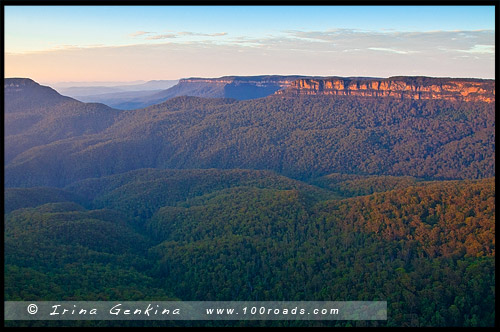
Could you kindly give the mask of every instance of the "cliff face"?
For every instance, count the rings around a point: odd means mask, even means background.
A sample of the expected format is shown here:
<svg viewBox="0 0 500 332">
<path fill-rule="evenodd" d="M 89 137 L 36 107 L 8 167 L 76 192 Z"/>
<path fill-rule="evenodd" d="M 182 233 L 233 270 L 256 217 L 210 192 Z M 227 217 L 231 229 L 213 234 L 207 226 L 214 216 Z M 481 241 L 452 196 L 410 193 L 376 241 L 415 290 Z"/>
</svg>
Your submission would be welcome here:
<svg viewBox="0 0 500 332">
<path fill-rule="evenodd" d="M 353 78 L 345 78 L 333 77 L 331 78 L 304 78 L 294 81 L 288 88 L 275 92 L 279 95 L 343 95 L 373 97 L 393 97 L 403 99 L 441 99 L 457 101 L 480 101 L 490 103 L 495 101 L 495 80 L 444 78 L 414 77 L 393 77 L 385 79 Z"/>
</svg>

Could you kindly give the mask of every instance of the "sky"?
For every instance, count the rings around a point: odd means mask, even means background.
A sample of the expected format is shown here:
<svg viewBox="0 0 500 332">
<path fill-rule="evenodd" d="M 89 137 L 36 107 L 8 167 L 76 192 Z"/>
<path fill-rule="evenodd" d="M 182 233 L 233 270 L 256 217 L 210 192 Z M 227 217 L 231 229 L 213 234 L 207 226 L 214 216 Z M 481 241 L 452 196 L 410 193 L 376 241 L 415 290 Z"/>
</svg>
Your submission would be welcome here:
<svg viewBox="0 0 500 332">
<path fill-rule="evenodd" d="M 495 6 L 4 6 L 5 77 L 29 77 L 40 83 L 76 82 L 172 80 L 190 77 L 219 77 L 229 75 L 268 75 L 353 76 L 386 77 L 404 75 L 420 76 L 494 78 L 495 54 Z"/>
</svg>

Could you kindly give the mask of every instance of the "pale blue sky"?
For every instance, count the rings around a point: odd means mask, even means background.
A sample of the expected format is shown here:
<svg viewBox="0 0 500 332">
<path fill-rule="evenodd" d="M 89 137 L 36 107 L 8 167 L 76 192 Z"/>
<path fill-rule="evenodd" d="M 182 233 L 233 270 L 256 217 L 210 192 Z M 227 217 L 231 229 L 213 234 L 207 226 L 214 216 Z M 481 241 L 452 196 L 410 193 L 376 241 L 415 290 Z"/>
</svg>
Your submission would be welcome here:
<svg viewBox="0 0 500 332">
<path fill-rule="evenodd" d="M 353 76 L 358 75 L 381 76 L 397 75 L 460 76 L 494 78 L 494 6 L 242 6 L 33 6 L 5 6 L 5 32 L 6 76 L 29 76 L 47 81 L 74 80 L 128 80 L 173 79 L 191 76 L 204 76 L 278 74 L 329 75 Z M 123 59 L 130 66 L 119 64 Z"/>
</svg>

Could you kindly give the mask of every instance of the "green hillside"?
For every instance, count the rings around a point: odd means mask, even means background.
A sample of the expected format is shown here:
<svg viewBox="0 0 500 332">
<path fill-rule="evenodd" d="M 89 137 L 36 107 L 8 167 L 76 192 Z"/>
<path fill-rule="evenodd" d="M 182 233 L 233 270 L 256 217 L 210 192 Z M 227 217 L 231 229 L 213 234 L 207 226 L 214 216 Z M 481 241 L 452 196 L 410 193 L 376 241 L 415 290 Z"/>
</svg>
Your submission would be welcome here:
<svg viewBox="0 0 500 332">
<path fill-rule="evenodd" d="M 75 181 L 120 173 L 142 168 L 190 169 L 200 168 L 239 169 L 261 169 L 272 170 L 289 177 L 304 179 L 335 173 L 367 175 L 406 176 L 430 179 L 474 179 L 494 176 L 494 133 L 495 129 L 494 104 L 478 103 L 462 103 L 440 100 L 418 101 L 378 98 L 335 96 L 307 96 L 295 98 L 272 96 L 265 98 L 243 101 L 189 97 L 180 97 L 142 110 L 124 111 L 101 131 L 54 141 L 20 153 L 6 165 L 6 185 L 10 187 L 45 186 L 63 187 Z M 48 135 L 53 131 L 48 127 L 39 131 L 38 135 Z M 29 140 L 31 136 L 27 134 L 18 140 Z"/>
<path fill-rule="evenodd" d="M 257 175 L 255 171 L 170 171 L 144 170 L 101 180 L 105 185 L 97 185 L 98 180 L 88 180 L 85 186 L 75 186 L 98 206 L 102 204 L 112 209 L 87 210 L 75 203 L 51 203 L 16 210 L 6 214 L 6 299 L 125 299 L 238 300 L 388 300 L 388 326 L 489 326 L 494 325 L 495 179 L 471 181 L 437 181 L 406 186 L 393 190 L 339 200 L 326 198 L 323 191 L 270 173 Z M 129 219 L 150 199 L 158 205 L 147 214 L 136 213 L 134 220 Z M 369 322 L 336 322 L 337 326 L 381 323 Z M 209 180 L 227 185 L 212 188 Z M 142 181 L 152 190 L 146 191 L 139 185 Z M 156 198 L 161 191 L 164 196 L 162 201 Z M 66 282 L 78 276 L 78 282 Z M 151 180 L 155 176 L 157 187 Z"/>
</svg>

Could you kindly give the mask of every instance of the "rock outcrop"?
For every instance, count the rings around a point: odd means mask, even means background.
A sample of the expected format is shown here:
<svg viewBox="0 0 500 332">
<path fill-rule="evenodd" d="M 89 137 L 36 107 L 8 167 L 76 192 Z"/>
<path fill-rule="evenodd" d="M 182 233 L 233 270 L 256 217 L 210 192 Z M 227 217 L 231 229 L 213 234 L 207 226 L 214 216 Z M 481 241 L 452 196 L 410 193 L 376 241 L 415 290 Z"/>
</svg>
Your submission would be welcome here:
<svg viewBox="0 0 500 332">
<path fill-rule="evenodd" d="M 4 81 L 4 93 L 12 93 L 22 91 L 23 89 L 30 88 L 35 88 L 40 86 L 39 84 L 28 78 L 5 78 Z"/>
<path fill-rule="evenodd" d="M 50 87 L 41 85 L 29 78 L 4 78 L 4 96 L 5 100 L 4 107 L 4 114 L 11 113 L 24 113 L 34 111 L 40 111 L 41 108 L 50 106 L 54 106 L 63 103 L 69 102 L 74 103 L 79 103 L 75 99 L 61 95 L 56 91 Z"/>
<path fill-rule="evenodd" d="M 332 77 L 328 78 L 302 78 L 295 81 L 288 87 L 282 90 L 277 91 L 276 94 L 281 95 L 339 95 L 373 97 L 393 97 L 403 99 L 412 99 L 416 100 L 425 99 L 441 99 L 457 101 L 478 101 L 490 103 L 495 102 L 495 81 L 484 79 L 446 78 L 414 77 L 392 77 L 383 79 L 373 78 L 351 78 Z"/>
</svg>

